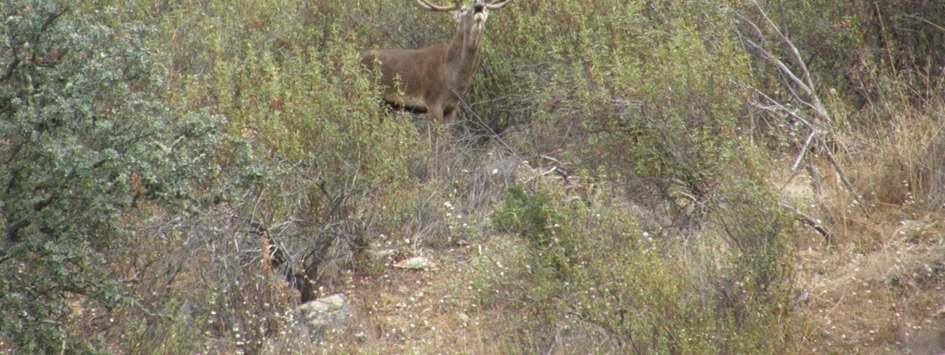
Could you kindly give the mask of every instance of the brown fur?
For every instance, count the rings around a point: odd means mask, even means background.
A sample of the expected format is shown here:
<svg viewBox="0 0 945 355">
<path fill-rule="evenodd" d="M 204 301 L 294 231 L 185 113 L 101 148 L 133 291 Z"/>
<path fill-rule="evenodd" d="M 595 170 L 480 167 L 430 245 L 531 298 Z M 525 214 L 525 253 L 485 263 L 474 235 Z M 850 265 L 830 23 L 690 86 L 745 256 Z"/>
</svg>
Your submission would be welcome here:
<svg viewBox="0 0 945 355">
<path fill-rule="evenodd" d="M 482 34 L 489 10 L 494 9 L 482 0 L 476 0 L 471 6 L 456 10 L 454 17 L 458 23 L 458 32 L 451 42 L 438 44 L 418 49 L 385 49 L 371 50 L 362 54 L 361 61 L 366 67 L 379 69 L 384 90 L 383 99 L 389 103 L 426 114 L 435 121 L 452 120 L 455 116 L 459 97 L 469 86 L 479 61 L 479 50 Z M 497 9 L 505 5 L 507 1 L 493 8 Z"/>
</svg>

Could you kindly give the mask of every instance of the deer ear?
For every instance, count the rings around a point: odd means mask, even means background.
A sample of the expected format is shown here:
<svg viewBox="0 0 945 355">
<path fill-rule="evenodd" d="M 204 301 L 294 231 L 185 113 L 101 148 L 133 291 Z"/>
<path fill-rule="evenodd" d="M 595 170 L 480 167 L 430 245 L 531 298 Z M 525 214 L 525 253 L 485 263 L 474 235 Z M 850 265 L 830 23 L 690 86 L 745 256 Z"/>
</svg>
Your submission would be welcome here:
<svg viewBox="0 0 945 355">
<path fill-rule="evenodd" d="M 462 15 L 465 13 L 466 9 L 465 7 L 459 9 L 450 11 L 452 17 L 457 23 L 461 23 Z"/>
</svg>

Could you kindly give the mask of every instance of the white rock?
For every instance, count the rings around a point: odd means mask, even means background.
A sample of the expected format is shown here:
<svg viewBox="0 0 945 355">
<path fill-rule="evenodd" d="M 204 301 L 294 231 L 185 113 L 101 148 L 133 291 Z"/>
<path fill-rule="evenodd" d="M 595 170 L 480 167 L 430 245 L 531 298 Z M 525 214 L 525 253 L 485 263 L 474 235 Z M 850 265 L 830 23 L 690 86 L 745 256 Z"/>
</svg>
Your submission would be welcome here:
<svg viewBox="0 0 945 355">
<path fill-rule="evenodd" d="M 377 260 L 381 260 L 393 256 L 397 253 L 397 249 L 380 249 L 378 250 L 372 249 L 368 250 L 368 254 L 373 258 Z"/>
<path fill-rule="evenodd" d="M 412 270 L 436 270 L 436 265 L 426 257 L 418 256 L 403 260 L 392 265 L 397 268 Z"/>
<path fill-rule="evenodd" d="M 332 330 L 343 331 L 349 324 L 353 316 L 353 310 L 345 295 L 339 293 L 308 302 L 302 305 L 297 308 L 302 317 L 309 328 L 310 332 L 315 339 L 321 339 L 326 332 Z"/>
<path fill-rule="evenodd" d="M 460 321 L 462 326 L 465 327 L 467 326 L 470 319 L 470 317 L 466 314 L 463 312 L 458 312 L 457 315 L 458 320 Z"/>
</svg>

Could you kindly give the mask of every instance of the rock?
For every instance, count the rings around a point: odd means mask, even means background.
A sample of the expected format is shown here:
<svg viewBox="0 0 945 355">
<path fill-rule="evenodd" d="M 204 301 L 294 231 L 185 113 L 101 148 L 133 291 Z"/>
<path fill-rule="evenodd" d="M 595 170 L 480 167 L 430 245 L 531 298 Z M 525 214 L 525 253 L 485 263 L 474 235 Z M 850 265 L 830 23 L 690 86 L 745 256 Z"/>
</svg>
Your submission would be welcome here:
<svg viewBox="0 0 945 355">
<path fill-rule="evenodd" d="M 298 310 L 313 337 L 316 341 L 322 339 L 327 332 L 340 332 L 345 330 L 349 325 L 353 317 L 353 310 L 345 295 L 339 293 L 308 302 L 298 307 Z"/>
<path fill-rule="evenodd" d="M 468 315 L 463 312 L 457 312 L 457 317 L 460 322 L 462 327 L 466 327 L 468 325 L 470 318 Z"/>
<path fill-rule="evenodd" d="M 802 289 L 798 290 L 795 290 L 795 300 L 798 305 L 802 305 L 807 304 L 810 300 L 810 294 L 808 290 L 806 289 Z"/>
<path fill-rule="evenodd" d="M 373 249 L 367 251 L 368 255 L 372 258 L 376 260 L 383 260 L 389 257 L 393 256 L 397 253 L 397 249 L 381 249 L 379 250 Z"/>
<path fill-rule="evenodd" d="M 392 265 L 397 268 L 412 270 L 436 270 L 436 265 L 426 257 L 418 256 L 403 260 Z"/>
</svg>

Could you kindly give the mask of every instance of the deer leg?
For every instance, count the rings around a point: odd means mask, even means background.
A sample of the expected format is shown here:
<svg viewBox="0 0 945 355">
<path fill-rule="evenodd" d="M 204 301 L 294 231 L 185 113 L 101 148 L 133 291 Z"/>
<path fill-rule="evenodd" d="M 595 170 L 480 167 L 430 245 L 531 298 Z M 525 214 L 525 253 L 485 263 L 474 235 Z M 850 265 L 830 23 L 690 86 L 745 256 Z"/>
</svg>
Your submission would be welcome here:
<svg viewBox="0 0 945 355">
<path fill-rule="evenodd" d="M 427 113 L 428 117 L 432 124 L 436 124 L 443 121 L 445 112 L 444 108 L 440 105 L 429 105 L 427 108 Z"/>
<path fill-rule="evenodd" d="M 449 123 L 453 122 L 457 112 L 457 106 L 446 106 L 444 110 L 444 116 L 443 125 L 438 125 L 437 132 L 438 139 L 442 139 L 448 144 L 451 140 L 452 136 L 449 127 Z M 445 173 L 449 176 L 449 166 L 450 165 L 446 164 L 445 169 Z M 445 130 L 443 127 L 440 126 L 445 126 Z"/>
<path fill-rule="evenodd" d="M 443 117 L 445 122 L 451 122 L 454 120 L 457 113 L 457 110 L 455 106 L 449 106 L 451 107 L 446 107 L 444 110 L 444 117 Z"/>
<path fill-rule="evenodd" d="M 427 113 L 429 120 L 429 124 L 427 129 L 428 137 L 432 153 L 433 161 L 430 163 L 435 164 L 438 159 L 438 140 L 440 133 L 439 127 L 444 118 L 444 111 L 441 105 L 430 105 L 428 108 Z"/>
</svg>

